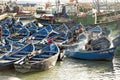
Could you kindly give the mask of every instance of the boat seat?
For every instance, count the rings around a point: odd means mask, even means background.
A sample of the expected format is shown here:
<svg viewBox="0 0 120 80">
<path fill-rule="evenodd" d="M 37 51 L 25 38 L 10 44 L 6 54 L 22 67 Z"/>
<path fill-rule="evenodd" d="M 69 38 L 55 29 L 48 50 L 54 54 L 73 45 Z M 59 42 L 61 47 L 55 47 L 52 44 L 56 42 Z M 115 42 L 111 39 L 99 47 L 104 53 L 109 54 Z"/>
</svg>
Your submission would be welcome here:
<svg viewBox="0 0 120 80">
<path fill-rule="evenodd" d="M 22 51 L 16 54 L 23 55 L 30 54 L 31 52 Z"/>
<path fill-rule="evenodd" d="M 38 37 L 33 40 L 41 40 L 44 39 L 39 37 L 38 39 Z"/>
<path fill-rule="evenodd" d="M 5 63 L 6 62 L 7 63 L 12 61 L 10 60 L 0 60 L 0 63 Z"/>
<path fill-rule="evenodd" d="M 41 62 L 37 60 L 35 60 L 37 61 L 33 60 L 30 60 L 27 62 L 32 63 Z"/>
<path fill-rule="evenodd" d="M 14 55 L 14 57 L 19 58 L 23 57 L 24 56 L 26 55 L 16 54 L 18 55 Z"/>
<path fill-rule="evenodd" d="M 44 60 L 46 58 L 31 58 L 31 61 L 37 61 Z"/>
<path fill-rule="evenodd" d="M 47 54 L 52 55 L 56 54 L 56 52 L 54 51 L 45 51 L 46 52 L 43 54 L 49 55 Z"/>
<path fill-rule="evenodd" d="M 43 55 L 43 54 L 38 56 L 41 58 L 48 58 L 52 55 L 47 55 L 45 54 Z"/>
<path fill-rule="evenodd" d="M 7 58 L 7 60 L 19 60 L 21 58 L 14 57 L 11 57 Z"/>
</svg>

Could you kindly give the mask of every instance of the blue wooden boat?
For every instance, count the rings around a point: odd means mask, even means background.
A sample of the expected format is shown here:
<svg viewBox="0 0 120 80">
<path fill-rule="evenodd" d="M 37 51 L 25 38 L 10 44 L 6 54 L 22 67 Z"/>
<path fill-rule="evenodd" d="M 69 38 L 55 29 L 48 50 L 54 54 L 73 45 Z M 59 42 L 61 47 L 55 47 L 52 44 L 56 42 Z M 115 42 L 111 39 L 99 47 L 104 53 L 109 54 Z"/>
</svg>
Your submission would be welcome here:
<svg viewBox="0 0 120 80">
<path fill-rule="evenodd" d="M 32 22 L 30 23 L 28 23 L 24 26 L 30 31 L 30 35 L 31 35 L 36 32 L 37 32 L 38 28 L 38 26 L 37 26 Z"/>
<path fill-rule="evenodd" d="M 13 28 L 14 32 L 16 32 L 23 28 L 23 24 L 20 22 L 16 23 L 14 26 L 13 24 Z"/>
<path fill-rule="evenodd" d="M 72 50 L 66 51 L 65 54 L 67 56 L 80 59 L 91 60 L 108 60 L 112 61 L 114 56 L 114 54 L 116 47 L 110 48 L 110 44 L 111 45 L 109 40 L 107 38 L 103 37 L 99 38 L 95 40 L 92 40 L 91 43 L 88 43 L 92 46 L 92 50 L 86 49 L 87 50 L 82 50 L 80 49 L 82 45 L 86 47 L 86 44 L 82 43 L 83 44 L 76 46 L 78 47 L 73 48 L 72 46 Z"/>
<path fill-rule="evenodd" d="M 15 24 L 23 26 L 23 23 L 20 21 L 19 21 Z"/>
<path fill-rule="evenodd" d="M 10 43 L 19 42 L 19 41 L 22 42 L 24 41 L 29 37 L 30 33 L 28 29 L 27 28 L 23 28 L 21 29 L 15 33 L 11 35 L 6 38 Z"/>
<path fill-rule="evenodd" d="M 65 55 L 69 57 L 80 59 L 89 60 L 105 60 L 112 61 L 114 57 L 115 49 L 117 48 L 113 47 L 115 48 L 104 49 L 106 50 L 91 51 L 82 50 L 78 51 L 65 51 Z"/>
<path fill-rule="evenodd" d="M 102 33 L 102 28 L 99 26 L 95 26 L 97 27 L 94 27 L 88 30 L 89 32 L 98 33 L 96 34 Z"/>
<path fill-rule="evenodd" d="M 59 43 L 62 44 L 64 43 L 67 42 L 68 38 L 66 33 L 65 32 L 61 32 L 59 33 L 55 31 L 54 31 L 48 35 L 47 40 L 53 39 L 54 37 L 54 43 L 55 41 L 58 45 Z"/>
<path fill-rule="evenodd" d="M 6 24 L 11 23 L 11 19 L 10 18 L 6 18 L 5 21 L 5 23 L 8 23 Z"/>
<path fill-rule="evenodd" d="M 51 68 L 56 65 L 57 60 L 59 53 L 59 49 L 57 45 L 55 44 L 50 44 L 52 45 L 46 44 L 35 44 L 35 50 L 34 54 L 36 54 L 34 56 L 30 56 L 22 59 L 14 63 L 14 68 L 15 66 L 16 71 L 24 73 L 28 72 L 39 71 L 43 71 Z"/>
<path fill-rule="evenodd" d="M 30 12 L 26 11 L 20 11 L 22 12 L 18 12 L 15 16 L 15 18 L 19 18 L 19 20 L 29 20 L 34 19 L 34 17 Z"/>
<path fill-rule="evenodd" d="M 77 24 L 77 25 L 70 28 L 70 30 L 72 33 L 77 29 L 79 29 L 83 27 L 82 24 Z"/>
<path fill-rule="evenodd" d="M 53 27 L 51 25 L 47 25 L 46 27 L 45 25 L 45 29 L 49 32 L 47 33 L 51 33 L 53 31 Z"/>
<path fill-rule="evenodd" d="M 32 41 L 32 43 L 37 44 L 37 43 L 42 41 L 42 40 L 46 39 L 48 35 L 48 30 L 47 32 L 46 28 L 44 28 L 40 29 L 40 30 L 29 37 L 28 41 Z"/>
<path fill-rule="evenodd" d="M 6 54 L 7 53 L 12 52 L 13 48 L 12 45 L 8 44 L 6 45 L 4 45 L 0 46 L 0 58 Z"/>
<path fill-rule="evenodd" d="M 9 30 L 5 27 L 3 28 L 2 29 L 2 37 L 6 38 L 6 37 L 10 36 L 10 34 Z"/>
<path fill-rule="evenodd" d="M 14 63 L 15 62 L 19 60 L 23 57 L 34 51 L 34 49 L 35 49 L 33 44 L 30 43 L 30 44 L 25 45 L 19 49 L 13 51 L 9 53 L 4 55 L 0 60 L 0 70 L 6 69 L 8 68 L 12 68 L 15 66 L 13 65 Z"/>
<path fill-rule="evenodd" d="M 93 28 L 91 26 L 87 26 L 86 25 L 85 30 L 88 31 Z"/>
<path fill-rule="evenodd" d="M 65 24 L 63 24 L 59 26 L 54 26 L 53 29 L 54 31 L 59 32 L 63 32 L 67 33 L 69 30 L 67 25 Z"/>
<path fill-rule="evenodd" d="M 102 35 L 108 37 L 110 35 L 111 31 L 105 27 L 106 28 L 102 28 Z"/>
</svg>

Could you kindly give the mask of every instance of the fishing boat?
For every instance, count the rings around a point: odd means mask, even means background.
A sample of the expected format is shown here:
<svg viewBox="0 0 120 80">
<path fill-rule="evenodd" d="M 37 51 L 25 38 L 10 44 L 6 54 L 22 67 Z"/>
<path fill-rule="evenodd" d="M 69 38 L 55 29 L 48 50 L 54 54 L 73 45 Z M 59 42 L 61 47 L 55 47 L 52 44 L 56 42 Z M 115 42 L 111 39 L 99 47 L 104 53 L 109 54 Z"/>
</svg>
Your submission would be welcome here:
<svg viewBox="0 0 120 80">
<path fill-rule="evenodd" d="M 59 49 L 57 45 L 53 43 L 52 45 L 46 44 L 48 45 L 44 44 L 40 45 L 42 44 L 36 44 L 35 47 L 35 54 L 37 54 L 31 57 L 29 57 L 29 60 L 27 57 L 20 60 L 14 63 L 14 64 L 16 71 L 24 73 L 29 72 L 38 71 L 42 71 L 47 70 L 55 66 L 55 64 L 56 64 L 59 53 Z M 42 49 L 41 47 L 42 45 Z"/>
<path fill-rule="evenodd" d="M 47 25 L 46 27 L 45 25 L 45 29 L 49 32 L 47 33 L 51 33 L 53 31 L 53 27 L 51 25 Z"/>
<path fill-rule="evenodd" d="M 62 44 L 66 42 L 67 42 L 68 38 L 66 33 L 65 32 L 61 32 L 59 33 L 55 31 L 54 31 L 48 35 L 47 40 L 54 39 L 54 43 L 55 42 L 58 44 Z"/>
<path fill-rule="evenodd" d="M 75 50 L 77 49 L 70 50 L 65 52 L 65 55 L 71 57 L 80 59 L 91 60 L 107 60 L 112 61 L 113 59 L 116 48 L 117 47 L 112 47 L 109 40 L 107 38 L 103 37 L 99 38 L 94 40 L 88 41 L 88 43 L 84 45 L 86 47 L 84 48 L 86 49 L 82 50 L 78 47 L 80 46 L 76 47 L 80 49 Z"/>
<path fill-rule="evenodd" d="M 74 26 L 73 26 L 69 29 L 67 34 L 68 38 L 68 44 L 72 44 L 78 42 L 80 41 L 78 40 L 82 40 L 82 39 L 87 37 L 86 33 L 84 33 L 84 28 L 82 24 L 78 24 Z"/>
<path fill-rule="evenodd" d="M 33 44 L 38 44 L 36 43 L 42 42 L 42 40 L 46 39 L 48 36 L 48 30 L 47 32 L 46 28 L 43 28 L 41 29 L 35 33 L 31 35 L 27 41 L 32 41 Z"/>
<path fill-rule="evenodd" d="M 9 42 L 13 43 L 16 42 L 20 42 L 18 41 L 23 42 L 24 41 L 29 37 L 30 33 L 28 29 L 27 28 L 23 28 L 21 29 L 15 33 L 11 35 L 6 38 Z"/>
<path fill-rule="evenodd" d="M 63 24 L 59 26 L 54 26 L 53 29 L 54 31 L 59 32 L 63 32 L 67 33 L 69 30 L 68 26 L 65 24 Z"/>
<path fill-rule="evenodd" d="M 21 47 L 18 49 L 6 54 L 3 56 L 2 57 L 0 60 L 0 70 L 11 68 L 15 67 L 13 66 L 14 62 L 15 62 L 25 56 L 29 54 L 29 53 L 34 51 L 34 47 L 33 44 L 30 43 L 30 44 L 25 45 Z"/>
<path fill-rule="evenodd" d="M 5 54 L 11 52 L 12 52 L 13 48 L 11 44 L 6 44 L 8 45 L 4 45 L 0 46 L 0 58 Z"/>
<path fill-rule="evenodd" d="M 17 23 L 13 25 L 13 29 L 15 33 L 16 32 L 23 28 L 23 23 L 21 21 L 17 22 Z"/>
<path fill-rule="evenodd" d="M 92 36 L 95 40 L 96 39 L 102 34 L 102 28 L 99 26 L 95 26 L 97 27 L 94 27 L 90 29 L 87 31 L 88 35 Z"/>
<path fill-rule="evenodd" d="M 95 34 L 107 37 L 110 35 L 111 31 L 107 28 L 105 27 L 103 28 L 99 26 L 93 27 L 93 28 L 89 26 L 86 27 L 86 32 L 87 30 L 90 34 L 91 31 L 91 33 L 95 33 Z"/>
<path fill-rule="evenodd" d="M 10 34 L 9 30 L 5 27 L 6 28 L 2 28 L 2 37 L 6 38 L 6 37 L 10 36 Z"/>
<path fill-rule="evenodd" d="M 18 12 L 15 16 L 15 18 L 19 18 L 21 20 L 27 20 L 34 19 L 33 13 L 32 15 L 31 12 L 27 11 L 20 11 L 22 12 Z"/>
<path fill-rule="evenodd" d="M 104 49 L 106 50 L 91 51 L 82 50 L 78 51 L 65 51 L 65 55 L 69 57 L 80 59 L 87 60 L 105 60 L 112 61 L 114 57 L 115 49 L 117 48 L 113 47 L 115 48 Z"/>
<path fill-rule="evenodd" d="M 70 31 L 74 32 L 76 29 L 80 29 L 84 27 L 83 26 L 82 24 L 78 24 L 76 25 L 71 27 L 70 30 Z"/>
<path fill-rule="evenodd" d="M 47 2 L 45 7 L 41 5 L 40 5 L 37 7 L 35 17 L 38 21 L 40 23 L 44 25 L 48 24 L 52 24 L 53 20 L 53 18 L 52 9 L 48 9 L 48 6 L 49 8 L 51 4 L 48 3 Z"/>
<path fill-rule="evenodd" d="M 88 30 L 91 32 L 97 33 L 101 33 L 102 32 L 102 28 L 99 26 L 95 26 L 97 27 L 94 27 Z"/>
<path fill-rule="evenodd" d="M 62 48 L 63 46 L 64 50 L 74 50 L 75 48 L 80 49 L 84 48 L 84 47 L 88 40 L 86 35 L 84 33 L 80 33 L 82 34 L 79 34 L 78 39 L 79 37 L 78 41 L 75 42 L 73 39 L 72 42 L 69 38 L 68 40 L 69 41 L 61 45 Z"/>
<path fill-rule="evenodd" d="M 28 23 L 24 26 L 30 31 L 30 35 L 35 34 L 33 33 L 37 32 L 38 28 L 38 26 L 37 26 L 32 22 Z"/>
</svg>

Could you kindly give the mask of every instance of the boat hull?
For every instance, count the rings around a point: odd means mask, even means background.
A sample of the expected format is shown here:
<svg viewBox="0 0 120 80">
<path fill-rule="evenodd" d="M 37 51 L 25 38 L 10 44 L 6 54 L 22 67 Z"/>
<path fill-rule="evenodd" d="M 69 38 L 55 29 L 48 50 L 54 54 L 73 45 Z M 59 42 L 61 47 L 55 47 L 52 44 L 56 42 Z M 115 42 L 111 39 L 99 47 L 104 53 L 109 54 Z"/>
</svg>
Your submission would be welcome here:
<svg viewBox="0 0 120 80">
<path fill-rule="evenodd" d="M 30 63 L 25 63 L 24 65 L 16 64 L 14 64 L 14 66 L 16 70 L 17 71 L 22 73 L 33 72 L 38 71 L 42 71 L 47 70 L 55 66 L 56 64 L 56 62 L 58 58 L 58 54 L 56 54 L 56 55 L 42 61 L 37 63 L 36 61 L 36 63 L 34 62 L 33 64 L 29 62 Z"/>
<path fill-rule="evenodd" d="M 92 60 L 105 60 L 112 61 L 114 57 L 115 48 L 111 48 L 109 49 L 98 51 L 82 51 L 76 52 L 66 51 L 65 54 L 66 56 L 79 59 Z"/>
<path fill-rule="evenodd" d="M 0 64 L 0 70 L 10 69 L 14 68 L 14 67 L 13 63 L 16 61 L 11 61 L 13 62 L 8 63 L 10 62 L 6 63 Z"/>
<path fill-rule="evenodd" d="M 33 44 L 25 44 L 27 45 L 23 45 L 22 48 L 20 48 L 15 51 L 13 51 L 3 56 L 0 60 L 0 70 L 9 69 L 10 68 L 14 68 L 14 62 L 15 62 L 19 60 L 23 57 L 27 55 L 31 52 L 33 52 L 34 48 Z M 23 52 L 26 52 L 24 55 Z"/>
</svg>

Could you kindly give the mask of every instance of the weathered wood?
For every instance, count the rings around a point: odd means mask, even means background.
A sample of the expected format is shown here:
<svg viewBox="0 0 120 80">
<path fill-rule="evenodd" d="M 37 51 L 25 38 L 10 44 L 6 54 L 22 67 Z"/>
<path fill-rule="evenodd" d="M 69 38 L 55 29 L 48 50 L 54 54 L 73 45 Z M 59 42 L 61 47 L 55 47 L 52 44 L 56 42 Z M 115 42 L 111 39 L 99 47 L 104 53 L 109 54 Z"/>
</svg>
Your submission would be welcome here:
<svg viewBox="0 0 120 80">
<path fill-rule="evenodd" d="M 6 19 L 5 18 L 9 15 L 6 13 L 0 15 L 0 20 Z"/>
</svg>

